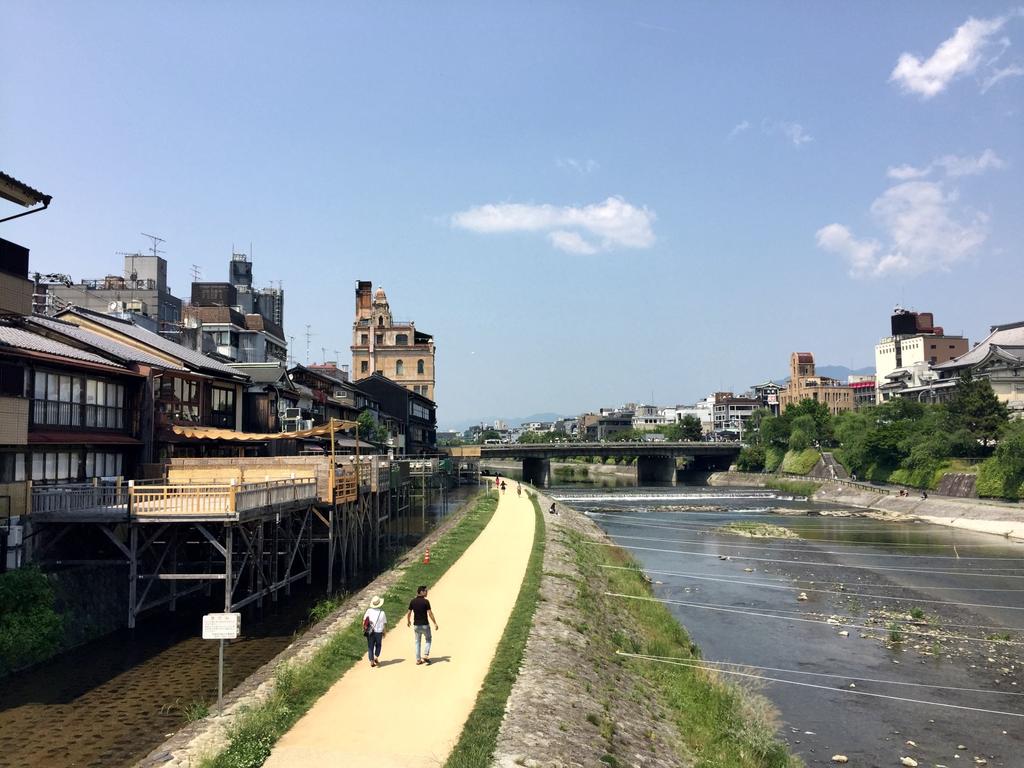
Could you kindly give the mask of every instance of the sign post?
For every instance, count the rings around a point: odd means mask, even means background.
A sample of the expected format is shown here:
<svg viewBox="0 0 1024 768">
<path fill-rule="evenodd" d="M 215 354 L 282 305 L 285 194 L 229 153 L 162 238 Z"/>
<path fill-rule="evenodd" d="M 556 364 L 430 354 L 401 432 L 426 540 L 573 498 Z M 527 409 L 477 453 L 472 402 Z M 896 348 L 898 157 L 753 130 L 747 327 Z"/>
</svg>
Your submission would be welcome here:
<svg viewBox="0 0 1024 768">
<path fill-rule="evenodd" d="M 202 633 L 203 639 L 219 641 L 218 688 L 218 710 L 223 713 L 223 685 L 224 663 L 224 640 L 236 639 L 240 635 L 241 619 L 241 613 L 212 613 L 204 616 L 203 621 Z"/>
</svg>

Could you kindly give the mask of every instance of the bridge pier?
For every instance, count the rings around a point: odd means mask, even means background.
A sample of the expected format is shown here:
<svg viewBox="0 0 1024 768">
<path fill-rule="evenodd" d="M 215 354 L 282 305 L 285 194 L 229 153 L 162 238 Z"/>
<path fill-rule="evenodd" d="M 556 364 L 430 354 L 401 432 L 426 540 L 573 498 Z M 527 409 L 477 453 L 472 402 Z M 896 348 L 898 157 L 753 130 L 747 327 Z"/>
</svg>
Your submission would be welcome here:
<svg viewBox="0 0 1024 768">
<path fill-rule="evenodd" d="M 541 458 L 524 458 L 522 461 L 522 470 L 523 480 L 534 485 L 535 487 L 542 488 L 548 487 L 550 483 L 550 460 Z"/>
<path fill-rule="evenodd" d="M 692 461 L 688 468 L 698 472 L 705 472 L 728 471 L 736 457 L 729 455 L 698 455 L 693 457 Z"/>
<path fill-rule="evenodd" d="M 645 456 L 637 457 L 636 470 L 638 484 L 653 483 L 667 483 L 676 484 L 676 461 L 673 457 Z"/>
</svg>

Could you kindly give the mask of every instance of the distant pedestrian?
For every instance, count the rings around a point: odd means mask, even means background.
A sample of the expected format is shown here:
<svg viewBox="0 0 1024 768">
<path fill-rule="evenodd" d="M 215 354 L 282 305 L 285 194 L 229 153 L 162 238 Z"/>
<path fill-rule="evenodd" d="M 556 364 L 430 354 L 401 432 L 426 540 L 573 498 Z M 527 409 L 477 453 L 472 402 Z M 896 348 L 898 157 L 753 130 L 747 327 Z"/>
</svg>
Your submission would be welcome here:
<svg viewBox="0 0 1024 768">
<path fill-rule="evenodd" d="M 368 655 L 371 667 L 379 667 L 380 655 L 382 648 L 382 641 L 386 633 L 386 616 L 382 608 L 384 601 L 380 596 L 374 596 L 371 601 L 369 609 L 364 613 L 363 621 L 364 633 L 367 639 Z"/>
<path fill-rule="evenodd" d="M 928 495 L 926 491 L 923 490 L 921 494 L 921 498 L 922 500 L 926 500 L 928 499 Z"/>
<path fill-rule="evenodd" d="M 495 477 L 495 485 L 496 489 L 498 489 L 500 485 L 501 481 L 501 477 L 499 472 Z"/>
<path fill-rule="evenodd" d="M 558 514 L 555 502 L 552 502 L 549 509 L 549 514 L 556 515 Z"/>
<path fill-rule="evenodd" d="M 506 484 L 503 480 L 500 484 L 500 489 L 503 494 L 506 490 Z"/>
<path fill-rule="evenodd" d="M 520 484 L 517 484 L 517 496 L 521 496 L 522 493 L 522 489 Z"/>
<path fill-rule="evenodd" d="M 412 626 L 414 630 L 415 644 L 416 664 L 430 664 L 430 655 L 432 639 L 430 627 L 430 622 L 434 623 L 434 630 L 439 629 L 427 596 L 428 589 L 425 585 L 417 586 L 417 595 L 410 602 L 407 614 L 407 626 Z M 421 657 L 421 642 L 425 638 L 425 647 Z"/>
</svg>

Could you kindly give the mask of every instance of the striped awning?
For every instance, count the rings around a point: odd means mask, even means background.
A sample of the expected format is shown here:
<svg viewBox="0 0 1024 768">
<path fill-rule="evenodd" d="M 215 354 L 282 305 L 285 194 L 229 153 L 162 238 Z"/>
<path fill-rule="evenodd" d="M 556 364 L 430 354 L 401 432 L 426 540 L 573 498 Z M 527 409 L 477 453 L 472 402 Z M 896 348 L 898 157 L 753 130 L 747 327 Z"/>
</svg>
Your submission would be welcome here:
<svg viewBox="0 0 1024 768">
<path fill-rule="evenodd" d="M 309 429 L 289 432 L 273 433 L 249 433 L 226 429 L 210 427 L 175 425 L 170 429 L 174 434 L 191 439 L 201 439 L 242 442 L 260 442 L 272 440 L 307 438 L 311 437 L 330 436 L 332 429 L 335 431 L 356 428 L 357 422 L 336 419 L 332 419 L 330 423 Z"/>
</svg>

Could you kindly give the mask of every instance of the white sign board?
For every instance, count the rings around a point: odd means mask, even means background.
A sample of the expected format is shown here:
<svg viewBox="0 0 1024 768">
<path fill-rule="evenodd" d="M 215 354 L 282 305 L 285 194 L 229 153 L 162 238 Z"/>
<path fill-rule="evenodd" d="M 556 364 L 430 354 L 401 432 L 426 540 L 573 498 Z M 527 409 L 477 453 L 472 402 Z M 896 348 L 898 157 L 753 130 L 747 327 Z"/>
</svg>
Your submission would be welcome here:
<svg viewBox="0 0 1024 768">
<path fill-rule="evenodd" d="M 241 623 L 241 613 L 214 613 L 203 616 L 202 639 L 213 640 L 227 640 L 239 638 Z"/>
</svg>

